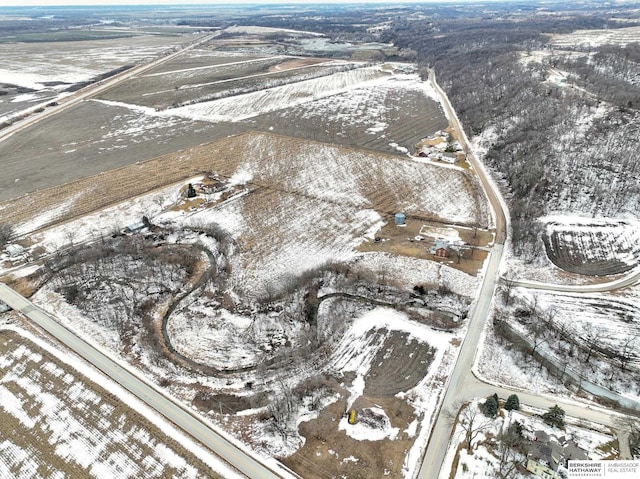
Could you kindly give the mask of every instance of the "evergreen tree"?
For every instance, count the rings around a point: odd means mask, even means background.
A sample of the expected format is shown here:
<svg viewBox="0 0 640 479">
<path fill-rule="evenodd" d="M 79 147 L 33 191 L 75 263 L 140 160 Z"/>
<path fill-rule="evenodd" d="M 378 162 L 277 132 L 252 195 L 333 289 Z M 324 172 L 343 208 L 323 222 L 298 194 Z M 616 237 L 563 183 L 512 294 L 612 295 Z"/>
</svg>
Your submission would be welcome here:
<svg viewBox="0 0 640 479">
<path fill-rule="evenodd" d="M 9 224 L 0 224 L 0 249 L 11 242 L 15 236 L 15 230 L 13 226 Z"/>
<path fill-rule="evenodd" d="M 482 412 L 488 417 L 495 418 L 497 414 L 498 410 L 498 403 L 496 400 L 495 396 L 489 396 L 481 407 Z"/>
<path fill-rule="evenodd" d="M 555 427 L 562 428 L 564 425 L 564 421 L 565 413 L 563 409 L 556 405 L 555 405 L 542 415 L 543 420 L 547 424 Z"/>
<path fill-rule="evenodd" d="M 520 408 L 519 399 L 517 395 L 513 394 L 508 397 L 508 398 L 505 404 L 504 409 L 508 411 L 515 410 L 519 410 Z"/>
</svg>

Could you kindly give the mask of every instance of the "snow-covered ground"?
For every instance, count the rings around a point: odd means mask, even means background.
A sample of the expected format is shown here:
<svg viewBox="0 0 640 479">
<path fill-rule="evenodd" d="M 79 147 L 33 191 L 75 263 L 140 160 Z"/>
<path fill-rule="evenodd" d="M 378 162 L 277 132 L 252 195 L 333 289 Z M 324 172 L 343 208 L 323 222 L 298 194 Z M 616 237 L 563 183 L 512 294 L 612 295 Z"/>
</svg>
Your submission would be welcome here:
<svg viewBox="0 0 640 479">
<path fill-rule="evenodd" d="M 171 200 L 177 200 L 178 184 L 31 236 L 32 245 L 50 253 L 64 246 L 97 240 L 147 216 L 155 223 L 178 228 L 220 225 L 232 237 L 229 280 L 223 293 L 246 310 L 220 309 L 218 291 L 203 290 L 202 299 L 188 296 L 168 321 L 168 334 L 175 339 L 176 350 L 195 361 L 223 369 L 225 364 L 250 370 L 226 377 L 207 376 L 142 352 L 144 346 L 133 339 L 127 353 L 154 380 L 172 378 L 167 389 L 188 404 L 195 404 L 196 391 L 247 397 L 250 388 L 272 387 L 277 379 L 295 386 L 313 373 L 347 377 L 341 386 L 350 406 L 363 396 L 382 362 L 373 361 L 396 341 L 398 350 L 414 347 L 433 354 L 426 373 L 392 398 L 407 403 L 416 415 L 402 428 L 394 427 L 394 412 L 379 406 L 367 407 L 365 413 L 377 419 L 371 423 L 362 422 L 354 429 L 340 423 L 352 439 L 372 441 L 395 441 L 401 436 L 411 439 L 402 474 L 410 478 L 427 441 L 444 382 L 464 334 L 464 327 L 447 333 L 429 327 L 429 311 L 416 320 L 416 310 L 405 313 L 389 308 L 357 303 L 352 316 L 339 317 L 340 334 L 327 356 L 311 363 L 312 370 L 287 364 L 288 378 L 273 378 L 262 369 L 251 371 L 268 343 L 272 348 L 288 348 L 295 353 L 308 326 L 303 320 L 283 329 L 277 311 L 264 312 L 258 327 L 246 316 L 258 296 L 328 263 L 342 263 L 373 283 L 389 284 L 385 295 L 404 294 L 414 286 L 445 287 L 465 298 L 448 295 L 441 303 L 446 312 L 462 313 L 477 290 L 477 278 L 429 261 L 378 253 L 358 254 L 357 245 L 372 238 L 397 210 L 459 224 L 483 223 L 489 215 L 463 169 L 414 161 L 410 158 L 382 155 L 299 140 L 285 141 L 274 135 L 250 134 L 237 164 L 223 165 L 220 174 L 237 195 L 215 206 L 162 212 Z M 389 123 L 377 117 L 384 113 L 383 99 L 390 91 L 407 91 L 435 99 L 434 91 L 414 73 L 406 73 L 396 64 L 364 67 L 253 93 L 161 111 L 129 104 L 102 101 L 102 106 L 127 109 L 133 114 L 120 129 L 109 129 L 105 136 L 113 137 L 152 128 L 156 121 L 179 117 L 201 121 L 236 121 L 302 104 L 318 105 L 320 115 L 329 115 L 337 103 L 344 103 L 345 122 L 362 122 L 372 137 L 382 136 Z M 67 302 L 59 287 L 63 279 L 57 279 L 33 296 L 36 301 L 85 338 L 113 354 L 124 354 L 125 336 L 114 327 L 118 304 L 115 292 L 126 277 L 113 273 L 114 288 L 97 289 L 106 305 L 104 317 L 93 317 Z M 305 441 L 296 427 L 318 415 L 304 399 L 293 408 L 293 431 L 286 435 L 274 433 L 263 423 L 270 406 L 256 406 L 231 415 L 211 409 L 207 415 L 218 424 L 239 420 L 251 424 L 240 432 L 271 454 L 291 455 Z M 47 222 L 57 211 L 49 211 L 19 226 L 19 233 L 26 233 Z M 183 276 L 171 273 L 171 291 L 183 293 Z M 125 291 L 140 303 L 146 292 L 130 284 Z M 177 232 L 169 242 L 187 244 L 193 240 Z M 339 399 L 335 392 L 321 398 L 321 408 Z M 331 300 L 323 301 L 318 322 L 326 312 Z M 408 153 L 407 148 L 386 137 L 401 152 Z M 371 103 L 371 110 L 362 115 L 362 103 Z M 323 294 L 330 293 L 335 285 L 324 284 Z M 272 390 L 264 390 L 271 400 L 279 400 Z M 134 269 L 143 263 L 138 257 L 132 260 Z M 64 151 L 73 151 L 75 145 L 67 144 Z M 400 366 L 413 366 L 410 358 Z M 133 335 L 143 328 L 136 324 Z"/>
<path fill-rule="evenodd" d="M 202 467 L 202 463 L 229 478 L 240 477 L 207 451 L 169 424 L 148 407 L 83 362 L 40 339 L 16 328 L 6 328 L 21 339 L 20 344 L 8 346 L 0 359 L 0 368 L 3 372 L 0 382 L 0 407 L 6 415 L 3 422 L 16 421 L 16 431 L 0 440 L 0 477 L 34 477 L 39 470 L 46 469 L 51 477 L 65 477 L 68 471 L 67 465 L 92 477 L 130 478 L 134 476 L 196 478 L 210 474 L 210 470 Z M 42 446 L 25 446 L 21 439 L 20 428 L 41 438 Z M 193 464 L 193 458 L 179 456 L 174 441 L 200 460 L 200 464 Z M 91 387 L 93 382 L 129 406 L 125 407 Z M 166 436 L 159 436 L 151 427 L 159 427 Z M 146 420 L 141 421 L 136 413 L 142 414 Z M 41 351 L 53 360 L 47 360 Z"/>
<path fill-rule="evenodd" d="M 424 83 L 420 81 L 417 74 L 394 74 L 386 68 L 379 66 L 363 67 L 318 78 L 265 89 L 255 92 L 232 96 L 182 107 L 168 109 L 154 113 L 159 116 L 178 116 L 183 118 L 201 121 L 218 122 L 228 121 L 232 122 L 239 121 L 267 113 L 295 106 L 352 91 L 376 87 L 382 85 L 392 85 L 425 89 Z M 408 81 L 401 85 L 399 81 Z M 132 104 L 131 108 L 138 108 Z"/>
<path fill-rule="evenodd" d="M 72 42 L 30 43 L 8 43 L 0 44 L 0 56 L 3 60 L 0 69 L 0 82 L 35 90 L 51 89 L 51 84 L 60 83 L 59 87 L 64 88 L 70 84 L 86 81 L 96 76 L 125 65 L 136 63 L 156 55 L 181 42 L 182 37 L 160 36 L 149 35 L 108 40 Z"/>
<path fill-rule="evenodd" d="M 554 251 L 553 246 L 557 245 L 573 251 L 569 251 L 567 256 L 579 259 L 585 263 L 598 262 L 604 265 L 608 262 L 622 263 L 631 266 L 637 265 L 640 259 L 640 221 L 634 220 L 614 220 L 585 218 L 571 215 L 545 217 L 541 219 L 546 228 L 546 235 L 550 237 L 557 236 L 559 240 L 555 244 L 550 241 L 552 246 L 551 253 L 556 256 L 561 255 L 563 251 Z"/>
<path fill-rule="evenodd" d="M 517 421 L 523 425 L 523 438 L 533 441 L 535 432 L 540 431 L 554 438 L 563 437 L 567 440 L 572 440 L 587 454 L 590 460 L 601 460 L 608 454 L 598 448 L 615 439 L 596 425 L 589 425 L 572 418 L 565 418 L 567 424 L 563 430 L 551 427 L 535 416 L 545 411 L 529 409 L 509 412 L 503 411 L 494 419 L 486 418 L 477 407 L 485 400 L 476 400 L 463 408 L 472 410 L 463 413 L 458 418 L 475 413 L 476 428 L 480 430 L 473 442 L 473 450 L 471 454 L 463 447 L 458 452 L 458 447 L 465 442 L 465 430 L 458 421 L 451 439 L 439 478 L 446 479 L 452 477 L 458 479 L 484 478 L 491 479 L 497 477 L 500 463 L 498 447 L 499 443 L 499 434 L 506 432 L 509 426 Z M 503 455 L 506 463 L 517 461 L 526 468 L 526 457 L 518 452 Z M 524 479 L 532 477 L 528 472 L 524 474 L 514 471 L 509 477 L 516 479 Z M 456 454 L 460 455 L 457 468 L 453 476 L 451 472 Z"/>
<path fill-rule="evenodd" d="M 551 318 L 554 330 L 544 327 L 536 337 L 521 322 L 514 318 L 514 309 L 507 309 L 508 321 L 522 336 L 537 343 L 536 350 L 555 360 L 556 364 L 565 364 L 566 370 L 582 376 L 587 380 L 635 401 L 640 400 L 640 391 L 638 387 L 639 367 L 640 310 L 637 306 L 640 295 L 640 288 L 635 286 L 619 292 L 595 294 L 572 294 L 533 292 L 518 288 L 513 292 L 512 307 L 516 304 L 525 309 L 534 303 L 539 314 Z M 485 337 L 476 366 L 480 376 L 493 382 L 527 390 L 533 390 L 562 397 L 568 400 L 576 400 L 575 391 L 567 389 L 562 379 L 551 374 L 537 362 L 532 362 L 529 355 L 517 351 L 510 343 L 499 338 L 491 324 L 486 324 Z M 605 360 L 596 350 L 600 349 L 625 355 L 624 357 Z M 559 339 L 557 331 L 561 331 L 586 349 L 580 350 L 566 341 Z M 626 363 L 623 370 L 621 360 Z M 592 351 L 588 352 L 590 343 Z M 533 321 L 541 321 L 538 317 Z"/>
<path fill-rule="evenodd" d="M 620 45 L 623 46 L 629 43 L 638 42 L 640 39 L 640 27 L 634 26 L 629 27 L 600 30 L 577 30 L 571 33 L 565 34 L 557 34 L 552 36 L 552 41 L 554 45 L 561 47 L 587 46 L 591 47 L 610 44 Z"/>
</svg>

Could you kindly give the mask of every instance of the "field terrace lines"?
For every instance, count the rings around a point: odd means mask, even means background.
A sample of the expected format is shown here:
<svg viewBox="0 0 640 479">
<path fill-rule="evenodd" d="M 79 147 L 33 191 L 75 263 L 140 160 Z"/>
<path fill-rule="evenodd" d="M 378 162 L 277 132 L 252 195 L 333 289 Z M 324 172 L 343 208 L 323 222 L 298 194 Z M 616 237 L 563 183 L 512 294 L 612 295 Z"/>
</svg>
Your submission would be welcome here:
<svg viewBox="0 0 640 479">
<path fill-rule="evenodd" d="M 305 238 L 305 245 L 316 244 L 315 251 L 350 251 L 372 227 L 378 228 L 381 221 L 391 221 L 394 212 L 401 211 L 427 219 L 462 224 L 473 224 L 487 218 L 487 207 L 481 201 L 479 209 L 467 206 L 477 204 L 473 182 L 464 172 L 416 162 L 406 158 L 265 134 L 248 133 L 77 181 L 63 186 L 37 192 L 0 205 L 3 220 L 16 225 L 22 234 L 59 222 L 69 220 L 197 175 L 212 171 L 240 182 L 244 174 L 255 193 L 222 208 L 203 214 L 224 225 L 237 215 L 236 228 L 250 219 L 256 223 L 241 240 L 245 246 L 268 250 L 267 238 L 278 244 L 288 244 Z M 132 219 L 123 219 L 123 226 Z"/>
<path fill-rule="evenodd" d="M 448 123 L 439 105 L 432 97 L 432 93 L 425 84 L 420 82 L 415 78 L 408 77 L 403 80 L 392 78 L 383 83 L 365 88 L 355 88 L 348 92 L 317 99 L 311 102 L 276 111 L 245 120 L 248 124 L 265 131 L 271 131 L 285 135 L 329 142 L 336 142 L 336 137 L 341 144 L 397 153 L 397 148 L 389 144 L 394 143 L 410 151 L 426 133 L 445 129 Z"/>
<path fill-rule="evenodd" d="M 640 232 L 637 224 L 626 221 L 604 220 L 592 220 L 579 218 L 561 217 L 556 221 L 551 217 L 546 223 L 545 233 L 542 238 L 549 258 L 556 266 L 572 273 L 587 275 L 603 276 L 624 273 L 634 268 L 640 261 Z"/>
<path fill-rule="evenodd" d="M 319 98 L 326 97 L 349 91 L 353 89 L 371 86 L 382 83 L 390 77 L 391 73 L 374 66 L 361 68 L 297 82 L 233 96 L 229 96 L 219 99 L 171 109 L 158 113 L 164 115 L 172 115 L 195 120 L 212 122 L 229 121 L 238 121 L 285 108 L 313 101 Z"/>
<path fill-rule="evenodd" d="M 629 43 L 637 42 L 640 35 L 640 27 L 636 26 L 630 27 L 601 30 L 577 30 L 571 33 L 563 34 L 551 35 L 552 44 L 558 47 L 564 47 L 589 46 L 591 47 L 603 45 L 625 45 Z"/>
<path fill-rule="evenodd" d="M 0 184 L 0 199 L 7 199 L 137 162 L 141 162 L 253 129 L 389 152 L 409 152 L 422 137 L 447 126 L 447 122 L 437 102 L 433 100 L 433 90 L 415 73 L 405 73 L 399 65 L 369 65 L 350 62 L 326 61 L 321 64 L 291 68 L 291 59 L 278 57 L 280 64 L 271 58 L 247 63 L 261 65 L 266 71 L 282 66 L 282 71 L 275 71 L 279 82 L 290 82 L 286 85 L 270 88 L 262 80 L 252 86 L 267 89 L 242 94 L 236 89 L 220 91 L 220 95 L 234 95 L 226 98 L 157 111 L 167 106 L 168 99 L 181 92 L 180 86 L 167 81 L 166 76 L 135 78 L 132 82 L 157 79 L 159 91 L 172 90 L 163 95 L 140 98 L 149 91 L 135 88 L 119 91 L 117 85 L 92 101 L 85 101 L 55 115 L 41 119 L 36 128 L 27 128 L 4 140 L 0 149 L 5 168 Z M 201 94 L 190 97 L 189 101 L 196 101 L 216 93 L 211 85 Z M 321 77 L 302 81 L 307 76 L 321 75 Z M 220 66 L 219 75 L 225 75 L 225 66 Z M 321 114 L 311 113 L 316 104 Z M 221 57 L 231 61 L 239 57 Z M 312 61 L 303 57 L 303 64 Z M 228 71 L 226 77 L 234 78 Z"/>
<path fill-rule="evenodd" d="M 204 77 L 197 82 L 198 78 L 190 78 L 191 82 L 186 82 L 169 90 L 155 90 L 140 85 L 130 86 L 138 91 L 148 91 L 141 95 L 131 95 L 128 101 L 137 104 L 149 105 L 159 109 L 166 109 L 171 107 L 182 106 L 233 96 L 250 93 L 310 79 L 328 76 L 346 70 L 357 68 L 357 64 L 332 61 L 325 64 L 317 64 L 304 65 L 293 68 L 275 69 L 282 64 L 275 61 L 263 61 L 264 65 L 254 73 L 239 74 L 231 76 L 227 66 L 219 67 L 222 71 L 221 78 Z M 160 96 L 156 101 L 150 98 Z M 124 92 L 130 92 L 129 88 Z"/>
<path fill-rule="evenodd" d="M 179 477 L 183 478 L 220 477 L 198 459 L 152 426 L 137 413 L 106 391 L 69 369 L 64 363 L 25 338 L 12 331 L 2 330 L 0 334 L 0 368 L 3 372 L 0 382 L 0 408 L 3 412 L 0 447 L 0 476 L 5 477 L 31 477 L 35 474 L 50 477 L 99 477 L 128 478 L 143 475 L 147 478 Z"/>
</svg>

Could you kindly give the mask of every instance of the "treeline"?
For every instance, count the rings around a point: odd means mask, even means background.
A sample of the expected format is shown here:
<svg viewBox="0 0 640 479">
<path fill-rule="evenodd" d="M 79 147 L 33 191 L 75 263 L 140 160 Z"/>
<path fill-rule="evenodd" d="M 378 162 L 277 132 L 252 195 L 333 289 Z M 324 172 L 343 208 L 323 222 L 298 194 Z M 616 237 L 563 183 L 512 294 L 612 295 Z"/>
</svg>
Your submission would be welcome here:
<svg viewBox="0 0 640 479">
<path fill-rule="evenodd" d="M 623 47 L 616 45 L 603 45 L 593 51 L 586 51 L 584 56 L 564 56 L 553 60 L 553 65 L 573 74 L 572 78 L 578 85 L 595 94 L 598 98 L 622 108 L 640 109 L 640 43 L 632 43 Z"/>
<path fill-rule="evenodd" d="M 619 47 L 602 47 L 592 55 L 571 56 L 561 64 L 557 62 L 547 33 L 572 31 L 577 28 L 606 26 L 606 19 L 588 15 L 565 20 L 531 17 L 517 21 L 465 18 L 426 23 L 402 21 L 383 35 L 399 47 L 415 50 L 422 68 L 434 68 L 438 81 L 447 92 L 470 137 L 482 134 L 488 150 L 484 161 L 505 184 L 504 193 L 508 200 L 511 212 L 515 253 L 530 262 L 541 254 L 538 218 L 552 211 L 569 210 L 582 214 L 613 216 L 629 210 L 636 211 L 640 194 L 640 166 L 634 144 L 637 140 L 640 117 L 634 108 L 639 101 L 637 93 L 639 74 L 636 45 L 627 50 Z M 552 81 L 550 68 L 555 67 L 566 68 L 579 77 L 574 87 Z"/>
</svg>

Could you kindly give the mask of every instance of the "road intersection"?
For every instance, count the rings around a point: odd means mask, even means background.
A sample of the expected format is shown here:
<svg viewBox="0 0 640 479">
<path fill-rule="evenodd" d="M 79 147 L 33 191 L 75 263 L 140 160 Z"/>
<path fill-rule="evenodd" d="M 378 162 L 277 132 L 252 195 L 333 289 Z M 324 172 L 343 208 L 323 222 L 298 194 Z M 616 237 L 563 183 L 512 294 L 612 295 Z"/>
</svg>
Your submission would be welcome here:
<svg viewBox="0 0 640 479">
<path fill-rule="evenodd" d="M 503 398 L 514 393 L 519 395 L 521 403 L 537 408 L 546 409 L 556 404 L 562 407 L 568 415 L 614 428 L 619 427 L 618 422 L 623 416 L 612 411 L 547 396 L 487 383 L 474 375 L 473 368 L 483 329 L 491 314 L 495 291 L 500 279 L 500 270 L 507 238 L 508 216 L 506 205 L 496 186 L 474 154 L 458 118 L 445 93 L 436 82 L 435 73 L 431 69 L 429 75 L 431 83 L 439 96 L 443 107 L 453 129 L 482 185 L 494 213 L 496 239 L 483 274 L 481 287 L 469 317 L 468 330 L 459 352 L 455 367 L 448 381 L 438 416 L 432 430 L 418 476 L 421 479 L 429 479 L 437 477 L 449 477 L 450 471 L 444 470 L 444 461 L 454 427 L 454 418 L 458 411 L 454 409 L 464 403 L 496 393 Z M 608 291 L 633 284 L 640 279 L 640 269 L 633 274 L 613 282 L 599 285 L 579 286 L 561 286 L 523 281 L 512 281 L 513 286 L 571 292 L 587 292 Z M 622 458 L 631 458 L 625 431 L 619 431 Z"/>
<path fill-rule="evenodd" d="M 473 153 L 459 121 L 445 94 L 435 81 L 435 75 L 431 71 L 430 76 L 433 86 L 441 99 L 441 103 L 466 152 L 471 165 L 480 180 L 493 212 L 495 224 L 495 240 L 484 270 L 480 290 L 469 317 L 468 331 L 459 352 L 454 369 L 448 380 L 441 407 L 432 431 L 418 476 L 422 479 L 432 479 L 442 474 L 448 478 L 448 471 L 442 469 L 449 441 L 454 425 L 450 409 L 464 402 L 497 392 L 502 397 L 516 392 L 523 404 L 544 409 L 558 403 L 569 415 L 615 428 L 619 416 L 607 410 L 486 383 L 474 376 L 472 371 L 483 330 L 492 310 L 495 291 L 499 281 L 507 237 L 508 215 L 505 203 L 486 170 Z M 17 311 L 22 313 L 177 425 L 186 431 L 247 476 L 264 478 L 295 477 L 285 470 L 274 470 L 223 437 L 186 409 L 178 405 L 140 378 L 79 338 L 32 303 L 0 282 L 0 299 Z M 83 100 L 112 87 L 117 83 L 149 69 L 211 38 L 208 36 L 177 52 L 123 73 L 99 85 L 83 90 L 72 98 L 0 132 L 0 140 L 34 124 L 39 120 L 63 110 Z M 514 286 L 570 292 L 590 292 L 607 291 L 638 282 L 640 271 L 612 283 L 586 286 L 559 286 L 514 280 Z M 628 448 L 622 444 L 622 456 L 629 456 Z"/>
</svg>

